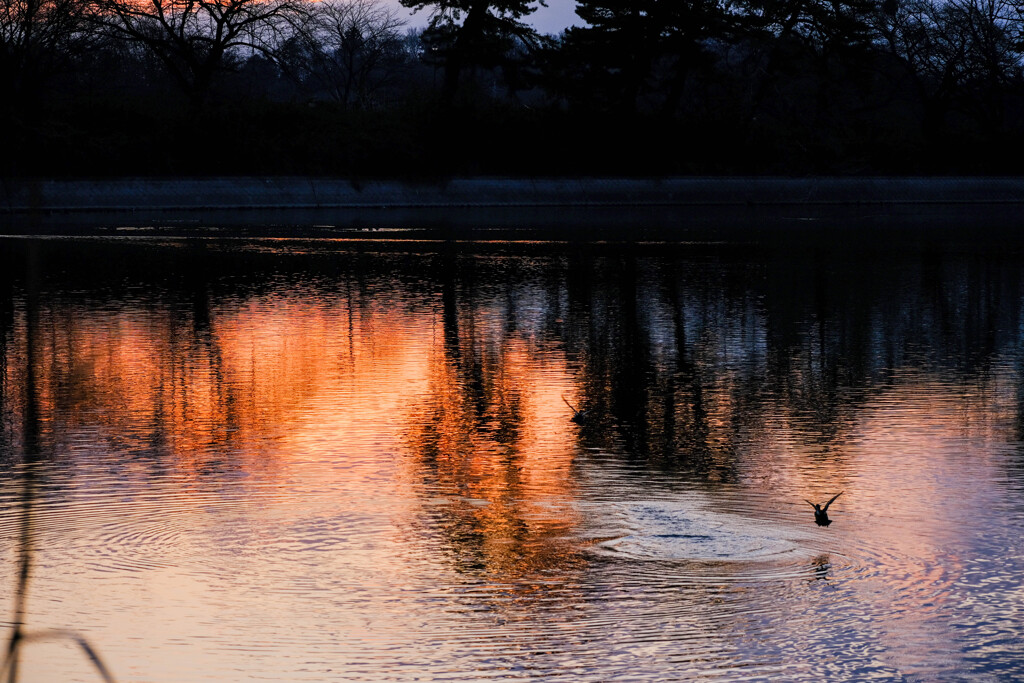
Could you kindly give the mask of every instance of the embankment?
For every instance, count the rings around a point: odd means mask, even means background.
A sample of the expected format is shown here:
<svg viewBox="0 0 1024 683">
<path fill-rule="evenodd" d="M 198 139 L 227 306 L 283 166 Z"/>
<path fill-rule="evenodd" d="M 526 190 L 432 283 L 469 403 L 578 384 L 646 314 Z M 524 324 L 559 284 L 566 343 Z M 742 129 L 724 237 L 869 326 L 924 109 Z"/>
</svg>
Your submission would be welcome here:
<svg viewBox="0 0 1024 683">
<path fill-rule="evenodd" d="M 723 231 L 752 234 L 809 229 L 875 228 L 912 230 L 964 229 L 1009 232 L 1024 228 L 1024 178 L 781 178 L 537 179 L 469 178 L 426 183 L 294 177 L 223 177 L 215 178 L 131 178 L 96 180 L 4 180 L 0 186 L 0 226 L 5 234 L 74 234 L 151 229 L 170 234 L 214 229 L 251 231 L 259 234 L 302 235 L 342 234 L 351 236 L 392 231 L 429 235 L 505 236 L 570 238 L 622 236 L 631 238 L 711 239 Z"/>
</svg>

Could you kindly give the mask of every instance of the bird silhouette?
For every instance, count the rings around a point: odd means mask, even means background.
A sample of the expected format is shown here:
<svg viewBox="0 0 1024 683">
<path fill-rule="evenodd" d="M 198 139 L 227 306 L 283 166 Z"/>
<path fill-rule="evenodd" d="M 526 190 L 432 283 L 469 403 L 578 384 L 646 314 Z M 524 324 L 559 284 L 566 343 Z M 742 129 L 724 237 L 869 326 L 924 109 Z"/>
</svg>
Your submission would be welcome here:
<svg viewBox="0 0 1024 683">
<path fill-rule="evenodd" d="M 827 526 L 832 523 L 827 514 L 828 507 L 845 491 L 841 491 L 841 492 L 832 497 L 828 502 L 823 505 L 813 503 L 810 501 L 805 499 L 815 510 L 815 523 L 819 526 Z"/>
<path fill-rule="evenodd" d="M 569 408 L 573 411 L 573 415 L 571 421 L 578 424 L 584 424 L 588 418 L 588 411 L 576 409 L 563 395 L 562 397 L 563 400 Z"/>
</svg>

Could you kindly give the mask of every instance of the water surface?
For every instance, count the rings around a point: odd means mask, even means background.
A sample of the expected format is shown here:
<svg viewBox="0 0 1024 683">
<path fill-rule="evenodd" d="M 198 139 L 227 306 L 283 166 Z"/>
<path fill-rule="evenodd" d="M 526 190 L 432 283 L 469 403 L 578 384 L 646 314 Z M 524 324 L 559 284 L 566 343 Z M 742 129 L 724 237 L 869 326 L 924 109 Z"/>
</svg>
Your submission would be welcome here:
<svg viewBox="0 0 1024 683">
<path fill-rule="evenodd" d="M 785 246 L 524 244 L 135 238 L 2 241 L 0 348 L 3 462 L 0 477 L 0 589 L 10 630 L 26 480 L 33 485 L 32 568 L 25 629 L 68 628 L 89 638 L 119 681 L 345 680 L 372 681 L 1018 680 L 1024 676 L 1022 553 L 1024 260 L 1012 250 L 965 251 L 931 243 L 897 250 Z M 21 681 L 96 681 L 87 659 L 66 642 L 26 644 L 20 662 Z M 808 500 L 822 502 L 841 490 L 828 528 L 816 527 Z M 568 404 L 589 416 L 578 425 Z"/>
</svg>

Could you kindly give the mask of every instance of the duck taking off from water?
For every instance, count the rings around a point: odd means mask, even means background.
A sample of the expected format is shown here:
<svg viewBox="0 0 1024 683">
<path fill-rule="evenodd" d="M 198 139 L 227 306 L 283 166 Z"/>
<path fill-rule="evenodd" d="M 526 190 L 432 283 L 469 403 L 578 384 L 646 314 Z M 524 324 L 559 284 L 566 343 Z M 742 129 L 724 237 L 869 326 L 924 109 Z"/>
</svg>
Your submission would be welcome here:
<svg viewBox="0 0 1024 683">
<path fill-rule="evenodd" d="M 571 421 L 582 425 L 587 421 L 588 415 L 588 411 L 584 410 L 578 410 L 562 395 L 563 400 L 569 408 L 573 411 L 573 415 Z"/>
<path fill-rule="evenodd" d="M 806 502 L 815 508 L 815 523 L 819 526 L 827 526 L 832 523 L 827 514 L 828 507 L 845 491 L 841 491 L 841 492 L 832 497 L 828 502 L 823 505 L 813 503 L 805 499 Z"/>
</svg>

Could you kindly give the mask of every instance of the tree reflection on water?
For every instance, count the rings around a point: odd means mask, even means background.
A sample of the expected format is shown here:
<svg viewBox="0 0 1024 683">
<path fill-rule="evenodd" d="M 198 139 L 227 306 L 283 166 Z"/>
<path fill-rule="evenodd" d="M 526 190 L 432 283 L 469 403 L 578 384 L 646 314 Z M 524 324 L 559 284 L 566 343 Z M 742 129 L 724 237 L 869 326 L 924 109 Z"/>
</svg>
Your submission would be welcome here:
<svg viewBox="0 0 1024 683">
<path fill-rule="evenodd" d="M 390 562 L 404 578 L 444 586 L 478 580 L 501 589 L 480 599 L 497 611 L 505 599 L 529 604 L 558 582 L 566 601 L 585 601 L 592 546 L 611 536 L 644 533 L 623 519 L 651 519 L 669 530 L 640 540 L 679 554 L 705 537 L 727 549 L 737 542 L 668 507 L 627 507 L 660 492 L 701 491 L 715 511 L 782 526 L 792 522 L 810 527 L 804 501 L 847 489 L 831 533 L 849 546 L 812 548 L 798 571 L 839 590 L 844 577 L 862 570 L 843 555 L 862 551 L 880 565 L 912 568 L 888 581 L 911 611 L 923 581 L 948 593 L 966 564 L 961 556 L 944 557 L 936 538 L 974 533 L 967 492 L 987 501 L 1000 495 L 957 473 L 982 465 L 1007 469 L 998 486 L 1020 487 L 1024 416 L 1021 261 L 1012 253 L 953 253 L 937 247 L 904 251 L 720 246 L 461 245 L 387 243 L 8 241 L 0 266 L 0 385 L 5 505 L 36 460 L 47 465 L 47 506 L 76 501 L 76 482 L 98 477 L 142 506 L 162 481 L 200 508 L 230 490 L 248 488 L 269 520 L 252 534 L 273 536 L 277 518 L 312 535 L 309 545 L 365 534 L 370 540 L 345 552 L 351 581 Z M 675 600 L 740 599 L 719 586 L 682 595 L 671 555 L 663 559 Z M 743 567 L 682 557 L 726 585 Z M 887 519 L 893 494 L 924 501 L 925 510 L 903 509 L 898 524 Z M 709 630 L 728 634 L 732 613 Z M 779 614 L 809 598 L 789 595 Z M 589 415 L 579 425 L 566 401 Z M 686 521 L 693 533 L 671 530 Z"/>
</svg>

